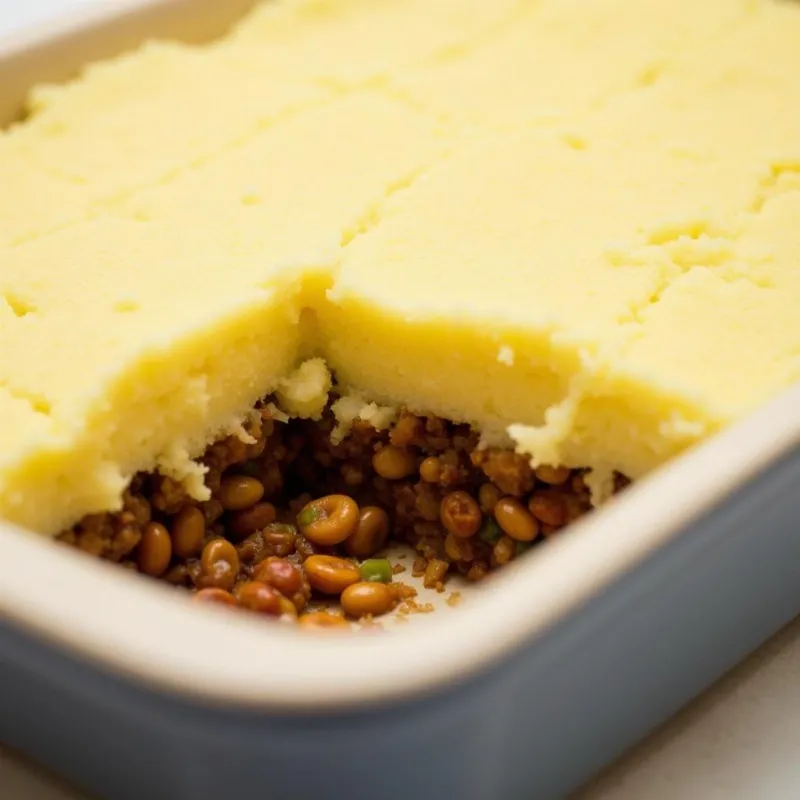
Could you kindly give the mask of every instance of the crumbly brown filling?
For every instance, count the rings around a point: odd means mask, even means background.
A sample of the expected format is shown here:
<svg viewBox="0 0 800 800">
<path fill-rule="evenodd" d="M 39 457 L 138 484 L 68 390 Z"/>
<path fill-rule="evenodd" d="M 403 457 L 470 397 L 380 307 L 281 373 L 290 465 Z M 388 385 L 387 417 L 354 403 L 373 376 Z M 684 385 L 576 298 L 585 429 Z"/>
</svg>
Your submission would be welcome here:
<svg viewBox="0 0 800 800">
<path fill-rule="evenodd" d="M 346 616 L 368 620 L 403 603 L 413 605 L 414 589 L 394 579 L 404 568 L 381 557 L 388 540 L 408 543 L 417 553 L 411 570 L 428 587 L 442 591 L 449 573 L 457 572 L 474 582 L 516 558 L 592 509 L 582 470 L 549 467 L 531 468 L 527 459 L 508 449 L 478 448 L 478 434 L 468 426 L 403 411 L 392 429 L 380 431 L 359 420 L 340 443 L 333 440 L 334 418 L 329 406 L 320 421 L 292 420 L 286 423 L 273 420 L 268 397 L 246 428 L 255 441 L 247 444 L 233 435 L 210 446 L 203 457 L 211 499 L 197 503 L 173 479 L 156 473 L 136 475 L 125 495 L 121 512 L 89 515 L 59 537 L 62 542 L 194 592 L 197 599 L 220 602 L 273 616 L 296 617 L 309 626 L 345 626 L 344 617 L 316 607 L 315 598 L 337 598 Z M 620 476 L 616 487 L 621 488 L 628 482 Z"/>
</svg>

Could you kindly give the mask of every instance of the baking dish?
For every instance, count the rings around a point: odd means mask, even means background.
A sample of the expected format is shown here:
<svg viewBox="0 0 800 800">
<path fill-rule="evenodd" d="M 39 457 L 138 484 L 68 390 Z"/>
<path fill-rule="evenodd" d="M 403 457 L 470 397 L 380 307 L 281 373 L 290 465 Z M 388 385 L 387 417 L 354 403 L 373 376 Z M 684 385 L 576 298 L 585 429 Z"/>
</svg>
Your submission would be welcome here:
<svg viewBox="0 0 800 800">
<path fill-rule="evenodd" d="M 217 798 L 255 790 L 266 797 L 464 797 L 562 796 L 671 713 L 793 616 L 800 607 L 800 539 L 794 522 L 800 503 L 792 490 L 800 480 L 800 388 L 794 388 L 745 421 L 669 465 L 487 585 L 474 589 L 458 613 L 429 615 L 387 636 L 324 639 L 189 605 L 167 590 L 8 526 L 0 526 L 0 738 L 102 797 Z M 132 0 L 99 7 L 0 47 L 0 115 L 9 120 L 32 82 L 64 79 L 85 61 L 112 54 L 152 34 L 198 39 L 213 35 L 250 4 L 246 2 Z"/>
</svg>

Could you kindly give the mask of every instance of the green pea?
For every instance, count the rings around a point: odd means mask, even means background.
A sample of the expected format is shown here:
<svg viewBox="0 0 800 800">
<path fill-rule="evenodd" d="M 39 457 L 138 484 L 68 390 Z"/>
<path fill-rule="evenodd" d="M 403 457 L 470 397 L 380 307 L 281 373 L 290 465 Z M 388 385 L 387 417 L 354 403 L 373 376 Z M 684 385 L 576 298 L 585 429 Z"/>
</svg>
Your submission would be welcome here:
<svg viewBox="0 0 800 800">
<path fill-rule="evenodd" d="M 480 539 L 489 544 L 494 544 L 504 535 L 502 530 L 493 518 L 489 517 L 484 520 L 484 521 L 478 533 Z"/>
<path fill-rule="evenodd" d="M 388 559 L 367 559 L 361 564 L 360 569 L 361 576 L 364 581 L 387 583 L 391 582 L 393 573 L 391 565 Z"/>
<path fill-rule="evenodd" d="M 297 518 L 297 521 L 300 527 L 306 527 L 311 525 L 324 516 L 324 512 L 320 508 L 313 506 L 308 506 L 300 512 Z"/>
</svg>

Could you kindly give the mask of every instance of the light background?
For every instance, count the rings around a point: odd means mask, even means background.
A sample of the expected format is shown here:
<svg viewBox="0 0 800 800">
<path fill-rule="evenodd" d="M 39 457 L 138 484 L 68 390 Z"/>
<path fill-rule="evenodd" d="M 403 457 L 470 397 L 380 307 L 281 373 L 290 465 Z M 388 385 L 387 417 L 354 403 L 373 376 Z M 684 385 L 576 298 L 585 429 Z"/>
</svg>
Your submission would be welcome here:
<svg viewBox="0 0 800 800">
<path fill-rule="evenodd" d="M 800 619 L 658 733 L 610 770 L 581 795 L 581 800 L 738 800 L 800 797 Z M 15 800 L 83 800 L 77 794 L 0 750 L 0 785 L 3 797 Z M 15 32 L 81 6 L 104 3 L 113 4 L 114 0 L 0 0 L 0 40 Z"/>
</svg>

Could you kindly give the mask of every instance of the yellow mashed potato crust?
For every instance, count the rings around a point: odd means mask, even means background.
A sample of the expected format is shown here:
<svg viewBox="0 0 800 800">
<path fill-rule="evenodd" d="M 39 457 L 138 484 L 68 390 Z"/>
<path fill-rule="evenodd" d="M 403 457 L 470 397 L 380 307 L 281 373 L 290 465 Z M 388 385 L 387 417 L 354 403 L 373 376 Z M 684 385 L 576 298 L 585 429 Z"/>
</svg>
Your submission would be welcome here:
<svg viewBox="0 0 800 800">
<path fill-rule="evenodd" d="M 36 88 L 30 98 L 30 118 L 0 136 L 0 516 L 54 534 L 87 513 L 118 508 L 124 486 L 135 471 L 156 468 L 186 480 L 195 497 L 205 492 L 195 457 L 209 441 L 236 428 L 258 397 L 275 390 L 294 413 L 318 416 L 330 383 L 321 360 L 286 378 L 307 356 L 323 357 L 361 409 L 390 409 L 398 403 L 479 426 L 487 441 L 512 440 L 536 462 L 593 467 L 598 487 L 612 469 L 635 478 L 758 405 L 800 376 L 800 79 L 800 6 L 776 0 L 597 0 L 299 0 L 265 3 L 222 41 L 201 48 L 161 42 L 89 70 L 72 84 Z"/>
</svg>

